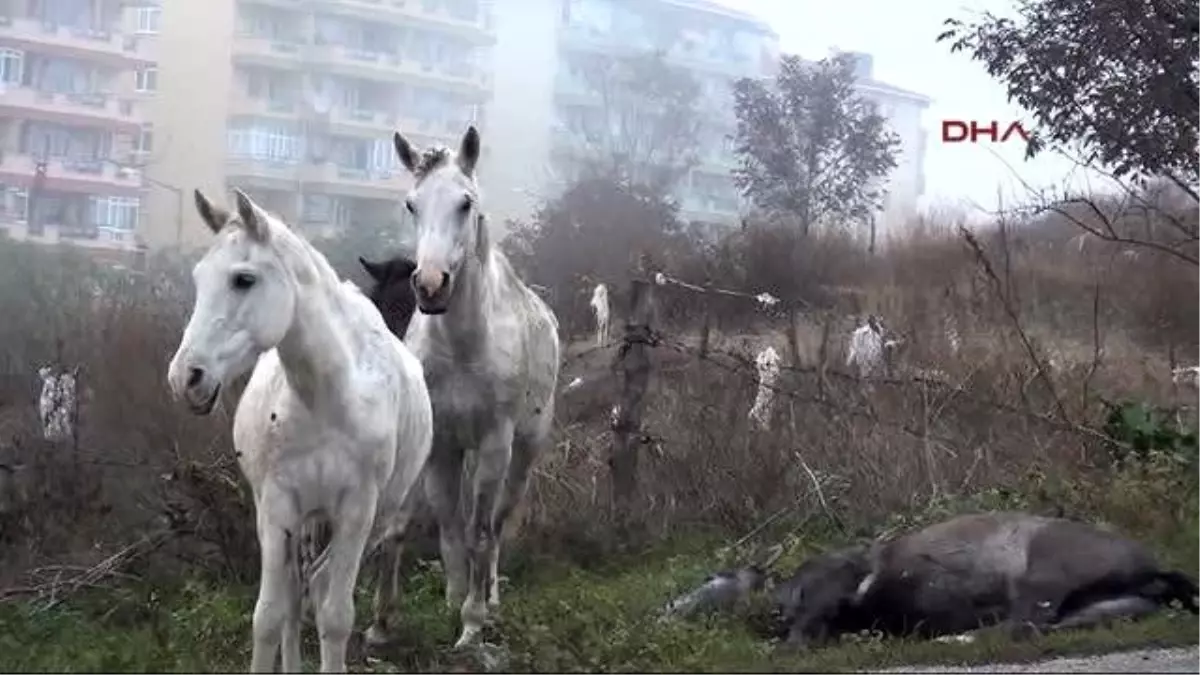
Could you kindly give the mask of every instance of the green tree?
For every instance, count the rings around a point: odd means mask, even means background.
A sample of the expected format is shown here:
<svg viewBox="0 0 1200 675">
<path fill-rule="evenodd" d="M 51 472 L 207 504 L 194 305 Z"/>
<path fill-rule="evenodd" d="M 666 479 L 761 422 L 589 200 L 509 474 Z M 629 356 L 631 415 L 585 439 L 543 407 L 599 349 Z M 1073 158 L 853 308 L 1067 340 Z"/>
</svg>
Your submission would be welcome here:
<svg viewBox="0 0 1200 675">
<path fill-rule="evenodd" d="M 1096 161 L 1119 177 L 1167 177 L 1196 200 L 1200 163 L 1196 150 L 1200 115 L 1197 35 L 1200 28 L 1200 10 L 1194 0 L 1023 0 L 1017 4 L 1017 18 L 1009 19 L 986 13 L 972 21 L 949 19 L 938 41 L 948 41 L 952 52 L 964 51 L 985 65 L 988 72 L 1006 85 L 1008 96 L 1031 113 L 1037 124 L 1029 150 L 1030 157 L 1048 147 L 1081 144 L 1089 161 Z"/>
<path fill-rule="evenodd" d="M 793 218 L 805 237 L 813 223 L 838 219 L 863 219 L 880 207 L 885 193 L 881 186 L 883 178 L 895 167 L 899 138 L 887 129 L 886 122 L 871 103 L 856 95 L 853 55 L 843 54 L 815 62 L 807 62 L 796 56 L 784 56 L 774 83 L 742 78 L 734 87 L 735 109 L 738 118 L 737 149 L 741 165 L 735 172 L 736 183 L 746 196 L 773 217 Z"/>
</svg>

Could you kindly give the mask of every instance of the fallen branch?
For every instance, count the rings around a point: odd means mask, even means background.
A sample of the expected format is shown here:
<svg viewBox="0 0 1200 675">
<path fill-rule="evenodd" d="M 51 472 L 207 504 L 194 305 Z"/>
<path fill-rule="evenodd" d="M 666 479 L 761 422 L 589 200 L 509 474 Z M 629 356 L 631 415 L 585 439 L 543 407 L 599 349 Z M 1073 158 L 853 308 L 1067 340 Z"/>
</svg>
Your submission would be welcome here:
<svg viewBox="0 0 1200 675">
<path fill-rule="evenodd" d="M 108 581 L 118 579 L 129 581 L 139 579 L 136 575 L 126 573 L 121 570 L 135 560 L 158 548 L 174 535 L 169 530 L 145 536 L 111 555 L 92 567 L 65 565 L 51 565 L 30 570 L 24 574 L 29 583 L 0 591 L 0 603 L 23 599 L 30 599 L 38 604 L 37 611 L 46 612 L 61 603 L 73 594 L 83 589 L 107 587 Z"/>
<path fill-rule="evenodd" d="M 845 525 L 828 504 L 821 488 L 820 482 L 817 476 L 805 461 L 799 451 L 794 451 L 794 455 L 813 483 L 819 503 L 826 514 L 835 525 L 844 532 L 846 531 Z"/>
</svg>

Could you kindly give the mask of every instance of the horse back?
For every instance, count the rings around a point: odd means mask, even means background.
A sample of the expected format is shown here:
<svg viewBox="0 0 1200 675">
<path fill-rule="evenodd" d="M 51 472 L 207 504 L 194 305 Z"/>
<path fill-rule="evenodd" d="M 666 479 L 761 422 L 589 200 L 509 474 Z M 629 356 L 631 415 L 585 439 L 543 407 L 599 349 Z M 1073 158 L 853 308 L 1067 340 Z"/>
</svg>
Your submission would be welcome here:
<svg viewBox="0 0 1200 675">
<path fill-rule="evenodd" d="M 498 280 L 502 289 L 500 296 L 501 306 L 515 314 L 516 323 L 520 330 L 521 348 L 519 352 L 524 356 L 523 375 L 531 390 L 552 401 L 558 374 L 560 356 L 559 325 L 554 312 L 545 301 L 526 285 L 502 253 L 497 251 Z"/>
</svg>

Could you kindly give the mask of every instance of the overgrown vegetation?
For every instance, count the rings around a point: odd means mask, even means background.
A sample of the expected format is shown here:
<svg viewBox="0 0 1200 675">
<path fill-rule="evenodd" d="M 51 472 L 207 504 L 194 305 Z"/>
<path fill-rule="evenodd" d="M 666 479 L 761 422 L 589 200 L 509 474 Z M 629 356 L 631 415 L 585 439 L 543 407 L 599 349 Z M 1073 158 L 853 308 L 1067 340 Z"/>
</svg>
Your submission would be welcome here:
<svg viewBox="0 0 1200 675">
<path fill-rule="evenodd" d="M 809 654 L 786 654 L 753 634 L 753 615 L 686 624 L 657 623 L 654 610 L 716 569 L 741 563 L 764 543 L 782 543 L 781 575 L 815 552 L 978 510 L 1015 509 L 1101 522 L 1149 543 L 1170 566 L 1194 572 L 1200 551 L 1195 387 L 1172 378 L 1173 368 L 1194 364 L 1200 351 L 1195 192 L 1170 180 L 1195 168 L 1145 159 L 1153 138 L 1121 150 L 1103 128 L 1084 133 L 1107 160 L 1128 162 L 1161 178 L 1114 197 L 1075 196 L 1007 217 L 966 237 L 953 221 L 918 223 L 878 254 L 866 251 L 847 230 L 815 225 L 859 216 L 878 197 L 862 185 L 888 172 L 891 144 L 875 116 L 850 97 L 847 63 L 790 64 L 778 86 L 807 104 L 783 112 L 782 101 L 742 84 L 743 157 L 771 166 L 759 202 L 778 212 L 713 241 L 690 230 L 667 192 L 697 154 L 669 133 L 691 130 L 697 91 L 654 56 L 617 71 L 604 116 L 667 111 L 675 123 L 639 127 L 651 137 L 624 139 L 638 157 L 615 141 L 584 174 L 505 242 L 522 273 L 555 307 L 566 346 L 561 382 L 583 377 L 585 386 L 560 395 L 556 444 L 537 468 L 520 529 L 506 549 L 507 600 L 490 638 L 505 647 L 508 669 L 536 671 L 757 671 L 846 670 L 919 662 L 977 662 L 1138 645 L 1194 643 L 1196 617 L 1166 613 L 1147 622 L 1014 644 L 998 637 L 967 646 L 880 640 L 867 634 Z M 229 433 L 236 386 L 223 394 L 223 409 L 208 419 L 190 416 L 165 395 L 165 370 L 192 302 L 187 257 L 165 252 L 137 272 L 107 268 L 73 252 L 0 242 L 0 392 L 0 668 L 11 670 L 238 670 L 245 667 L 258 558 L 249 495 L 234 462 Z M 609 283 L 618 326 L 631 274 L 657 272 L 729 294 L 656 285 L 659 335 L 639 466 L 636 529 L 613 527 L 606 498 L 615 346 L 593 347 L 587 297 L 595 282 Z M 357 654 L 356 667 L 377 672 L 471 668 L 448 653 L 457 613 L 443 608 L 435 548 L 420 527 L 416 528 L 400 625 L 406 637 L 377 662 Z M 1040 25 L 1072 9 L 1055 0 L 1039 0 L 1025 19 L 1042 42 L 1015 37 L 1013 24 L 981 25 L 957 44 L 987 61 L 1020 49 L 1020 69 L 989 65 L 1012 85 L 1047 65 L 1034 48 L 1067 38 Z M 79 442 L 42 441 L 36 410 L 37 367 L 49 363 L 82 368 Z M 866 384 L 843 372 L 845 342 L 860 314 L 876 313 L 905 340 L 893 375 Z M 358 255 L 379 259 L 405 244 L 386 226 L 319 243 L 343 276 L 362 281 Z M 746 415 L 756 385 L 752 355 L 769 344 L 787 356 L 770 430 L 751 428 Z M 856 186 L 814 185 L 831 152 L 860 153 Z M 1062 98 L 1029 102 L 1053 122 Z M 771 310 L 746 299 L 764 291 L 782 300 Z M 1130 133 L 1151 136 L 1172 125 L 1132 126 Z M 786 114 L 778 129 L 767 123 L 770 110 Z M 866 135 L 857 151 L 843 135 Z M 1114 42 L 1095 40 L 1087 48 L 1112 49 Z"/>
</svg>

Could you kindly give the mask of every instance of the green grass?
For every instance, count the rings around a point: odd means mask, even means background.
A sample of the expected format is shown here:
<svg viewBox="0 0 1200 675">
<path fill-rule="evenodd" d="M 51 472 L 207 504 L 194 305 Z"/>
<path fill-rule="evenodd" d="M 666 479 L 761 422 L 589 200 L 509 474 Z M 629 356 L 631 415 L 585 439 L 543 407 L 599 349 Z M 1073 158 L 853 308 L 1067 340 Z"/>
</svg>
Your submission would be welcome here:
<svg viewBox="0 0 1200 675">
<path fill-rule="evenodd" d="M 781 655 L 733 619 L 667 624 L 654 622 L 654 611 L 672 595 L 701 579 L 712 564 L 709 557 L 696 552 L 670 556 L 647 556 L 608 570 L 550 569 L 528 577 L 506 595 L 503 613 L 488 639 L 505 646 L 511 658 L 507 670 L 567 672 L 753 672 L 842 671 L 910 664 L 965 664 L 1001 660 L 1030 660 L 1052 655 L 1091 653 L 1122 648 L 1194 644 L 1197 636 L 1197 618 L 1184 612 L 1168 612 L 1148 620 L 1111 629 L 1060 634 L 1018 645 L 991 635 L 972 645 L 946 645 L 926 642 L 853 638 L 831 647 L 803 654 Z M 9 672 L 178 672 L 241 671 L 248 663 L 254 589 L 193 581 L 164 589 L 144 585 L 83 593 L 47 611 L 26 603 L 0 606 L 0 669 Z M 409 581 L 399 638 L 382 661 L 360 662 L 353 669 L 386 672 L 450 670 L 462 665 L 446 651 L 455 637 L 456 613 L 443 609 L 437 573 L 420 569 Z M 308 666 L 315 669 L 316 643 L 310 628 L 306 648 Z M 370 606 L 366 595 L 359 597 L 360 612 Z"/>
<path fill-rule="evenodd" d="M 1197 643 L 1198 617 L 1171 609 L 1147 620 L 1106 629 L 1062 633 L 1016 644 L 995 633 L 969 645 L 881 639 L 855 635 L 832 647 L 787 655 L 751 633 L 745 621 L 732 617 L 694 622 L 657 623 L 656 612 L 664 603 L 728 562 L 718 557 L 721 540 L 674 541 L 646 554 L 613 556 L 584 567 L 525 557 L 508 566 L 513 580 L 488 640 L 505 648 L 508 672 L 827 672 L 885 668 L 899 665 L 974 664 L 996 661 L 1022 661 L 1141 647 L 1190 645 Z M 116 589 L 84 591 L 49 609 L 26 603 L 0 603 L 0 672 L 241 672 L 248 664 L 255 588 L 222 584 L 208 577 L 160 582 L 141 582 Z M 1052 480 L 1040 475 L 1019 490 L 992 490 L 933 504 L 860 529 L 859 535 L 895 525 L 909 530 L 958 512 L 1010 508 L 1036 510 L 1053 503 L 1077 515 L 1108 523 L 1152 545 L 1166 566 L 1194 573 L 1200 552 L 1200 519 L 1195 482 L 1171 463 L 1118 472 L 1095 482 Z M 443 606 L 440 573 L 426 565 L 415 565 L 406 584 L 403 606 L 397 614 L 399 639 L 377 660 L 352 659 L 353 670 L 378 672 L 455 671 L 471 666 L 448 652 L 456 635 L 457 615 Z M 803 558 L 849 539 L 809 522 L 799 533 L 768 537 L 786 544 L 778 569 L 793 569 Z M 307 627 L 305 650 L 308 669 L 316 667 L 315 631 Z M 363 591 L 358 598 L 359 627 L 365 627 L 370 597 Z"/>
</svg>

